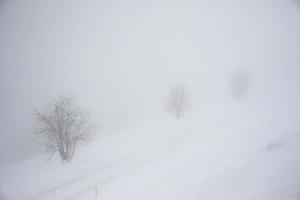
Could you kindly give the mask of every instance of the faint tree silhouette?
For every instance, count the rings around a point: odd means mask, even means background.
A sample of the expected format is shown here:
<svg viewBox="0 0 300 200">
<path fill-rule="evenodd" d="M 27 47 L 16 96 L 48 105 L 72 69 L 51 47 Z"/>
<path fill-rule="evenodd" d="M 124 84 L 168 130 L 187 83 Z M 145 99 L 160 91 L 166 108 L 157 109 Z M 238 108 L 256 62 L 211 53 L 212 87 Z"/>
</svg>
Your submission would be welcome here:
<svg viewBox="0 0 300 200">
<path fill-rule="evenodd" d="M 247 92 L 249 85 L 248 75 L 244 69 L 238 69 L 232 76 L 230 82 L 230 91 L 231 95 L 234 99 L 239 100 L 245 96 Z"/>
<path fill-rule="evenodd" d="M 169 113 L 171 113 L 175 115 L 177 119 L 181 119 L 188 108 L 188 98 L 186 93 L 186 89 L 183 85 L 179 85 L 174 87 L 173 87 L 170 92 L 167 100 L 166 109 Z"/>
</svg>

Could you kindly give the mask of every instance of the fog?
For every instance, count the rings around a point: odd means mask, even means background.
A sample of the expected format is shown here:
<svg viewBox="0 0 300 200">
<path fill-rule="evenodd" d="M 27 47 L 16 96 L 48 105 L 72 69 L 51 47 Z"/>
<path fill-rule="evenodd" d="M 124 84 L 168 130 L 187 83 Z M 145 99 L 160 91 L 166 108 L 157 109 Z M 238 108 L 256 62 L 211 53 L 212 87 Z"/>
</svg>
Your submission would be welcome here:
<svg viewBox="0 0 300 200">
<path fill-rule="evenodd" d="M 147 119 L 163 115 L 165 99 L 171 87 L 178 84 L 185 85 L 191 98 L 191 111 L 209 112 L 210 108 L 225 107 L 229 104 L 246 104 L 260 111 L 265 110 L 275 117 L 286 116 L 296 128 L 300 119 L 299 115 L 300 85 L 300 11 L 299 2 L 286 0 L 222 1 L 133 1 L 73 1 L 69 0 L 33 1 L 10 0 L 0 4 L 0 91 L 1 95 L 0 108 L 0 162 L 5 163 L 24 159 L 40 153 L 39 147 L 32 142 L 31 130 L 35 126 L 33 108 L 43 108 L 51 99 L 61 95 L 72 95 L 81 106 L 90 112 L 97 129 L 97 136 L 105 135 Z M 243 71 L 247 87 L 241 98 L 232 98 L 231 85 L 239 71 Z"/>
</svg>

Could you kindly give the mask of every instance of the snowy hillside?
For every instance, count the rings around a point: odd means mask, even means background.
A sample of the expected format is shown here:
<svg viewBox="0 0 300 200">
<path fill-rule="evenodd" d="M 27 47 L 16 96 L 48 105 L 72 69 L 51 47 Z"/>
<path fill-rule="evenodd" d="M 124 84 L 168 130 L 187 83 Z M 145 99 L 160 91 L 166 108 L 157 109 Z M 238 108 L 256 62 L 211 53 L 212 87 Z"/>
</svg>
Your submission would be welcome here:
<svg viewBox="0 0 300 200">
<path fill-rule="evenodd" d="M 94 199 L 99 198 L 112 200 L 119 199 L 192 199 L 260 199 L 295 199 L 299 195 L 300 175 L 300 142 L 298 132 L 286 133 L 281 130 L 289 124 L 274 120 L 270 122 L 266 116 L 252 114 L 248 109 L 246 116 L 239 111 L 231 108 L 220 112 L 212 113 L 208 115 L 196 116 L 192 114 L 182 121 L 166 118 L 143 122 L 139 125 L 103 138 L 97 142 L 83 148 L 72 163 L 62 166 L 59 160 L 53 160 L 46 162 L 44 158 L 39 157 L 19 163 L 1 166 L 0 176 L 1 180 L 0 184 L 2 199 Z M 262 133 L 266 131 L 274 131 L 267 134 Z M 262 127 L 261 121 L 266 125 Z M 248 124 L 249 119 L 252 123 Z"/>
<path fill-rule="evenodd" d="M 250 200 L 254 199 L 259 200 L 300 200 L 300 157 L 299 132 L 271 143 L 263 149 L 248 157 L 239 163 L 230 167 L 212 179 L 198 186 L 198 189 L 192 192 L 194 195 L 191 199 L 212 199 L 216 200 L 220 199 L 224 199 L 239 200 L 237 199 Z"/>
</svg>

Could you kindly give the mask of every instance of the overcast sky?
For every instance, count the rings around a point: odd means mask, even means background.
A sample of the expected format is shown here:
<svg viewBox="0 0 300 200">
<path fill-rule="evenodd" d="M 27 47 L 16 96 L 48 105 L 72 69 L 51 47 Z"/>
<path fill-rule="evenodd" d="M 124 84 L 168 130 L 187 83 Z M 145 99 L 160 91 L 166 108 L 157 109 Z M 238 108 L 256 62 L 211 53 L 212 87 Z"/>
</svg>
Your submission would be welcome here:
<svg viewBox="0 0 300 200">
<path fill-rule="evenodd" d="M 185 84 L 193 98 L 193 106 L 198 109 L 211 107 L 229 101 L 227 90 L 231 75 L 241 69 L 245 71 L 249 80 L 249 99 L 263 107 L 271 105 L 275 108 L 282 107 L 286 110 L 299 110 L 300 92 L 300 4 L 294 0 L 235 0 L 224 1 L 220 0 L 210 1 L 200 0 L 196 1 L 130 1 L 105 0 L 97 1 L 52 0 L 45 1 L 33 0 L 28 1 L 16 0 L 5 0 L 0 5 L 0 125 L 0 163 L 8 160 L 8 153 L 14 159 L 20 159 L 32 153 L 35 149 L 31 141 L 30 131 L 34 126 L 32 111 L 34 107 L 43 108 L 49 100 L 63 94 L 73 95 L 81 106 L 91 112 L 99 133 L 119 128 L 136 121 L 158 115 L 162 110 L 164 100 L 169 88 L 176 84 Z"/>
</svg>

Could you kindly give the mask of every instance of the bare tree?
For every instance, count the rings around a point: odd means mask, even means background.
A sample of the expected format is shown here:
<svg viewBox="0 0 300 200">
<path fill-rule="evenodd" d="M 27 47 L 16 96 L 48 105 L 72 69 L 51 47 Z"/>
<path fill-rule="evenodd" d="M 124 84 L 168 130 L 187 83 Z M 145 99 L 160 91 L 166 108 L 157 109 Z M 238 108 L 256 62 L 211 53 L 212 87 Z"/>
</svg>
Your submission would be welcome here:
<svg viewBox="0 0 300 200">
<path fill-rule="evenodd" d="M 237 70 L 232 76 L 230 82 L 230 90 L 232 97 L 236 100 L 241 100 L 246 94 L 249 86 L 249 82 L 247 74 L 247 73 L 244 68 Z"/>
<path fill-rule="evenodd" d="M 92 128 L 90 124 L 90 120 L 89 116 L 81 111 L 75 104 L 73 98 L 69 97 L 61 97 L 56 100 L 49 106 L 45 112 L 40 112 L 35 109 L 35 112 L 34 112 L 38 122 L 38 126 L 34 133 L 38 135 L 38 142 L 42 144 L 46 147 L 46 152 L 49 153 L 49 160 L 55 152 L 59 153 L 62 163 L 71 161 L 75 151 L 79 144 L 87 142 L 90 137 L 90 135 Z"/>
<path fill-rule="evenodd" d="M 183 116 L 184 112 L 186 112 L 188 107 L 188 100 L 185 87 L 180 85 L 181 86 L 176 86 L 172 88 L 168 97 L 167 102 L 167 106 L 166 104 L 167 111 L 175 115 L 177 119 L 181 119 Z"/>
</svg>

